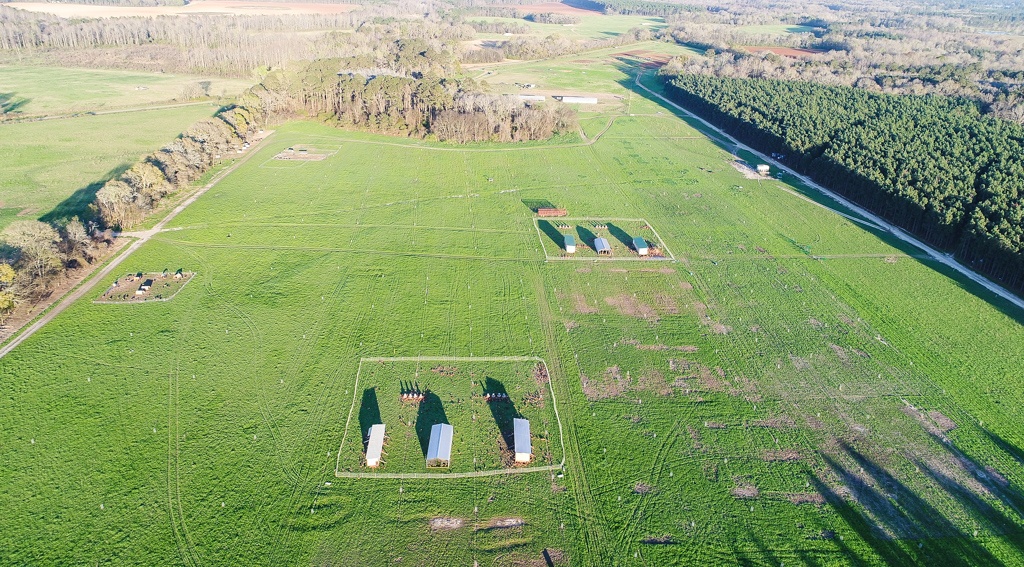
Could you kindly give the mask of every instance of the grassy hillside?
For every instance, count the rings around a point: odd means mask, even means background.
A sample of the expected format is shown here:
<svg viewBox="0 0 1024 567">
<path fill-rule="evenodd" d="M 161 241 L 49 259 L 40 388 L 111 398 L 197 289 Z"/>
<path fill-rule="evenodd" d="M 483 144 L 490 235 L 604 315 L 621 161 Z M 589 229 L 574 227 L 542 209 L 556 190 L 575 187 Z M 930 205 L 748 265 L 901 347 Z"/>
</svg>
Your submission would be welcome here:
<svg viewBox="0 0 1024 567">
<path fill-rule="evenodd" d="M 175 219 L 172 226 L 125 261 L 124 271 L 195 270 L 196 279 L 168 302 L 118 305 L 81 301 L 0 362 L 0 543 L 11 563 L 234 564 L 530 564 L 655 565 L 674 564 L 973 564 L 1022 561 L 1022 409 L 1018 362 L 1024 358 L 1022 316 L 871 229 L 805 198 L 781 181 L 749 178 L 728 153 L 665 108 L 628 90 L 626 68 L 604 67 L 594 91 L 622 94 L 622 102 L 597 109 L 587 140 L 525 147 L 459 147 L 340 131 L 307 122 L 282 126 L 250 160 Z M 536 356 L 547 360 L 565 434 L 565 476 L 544 472 L 480 478 L 376 479 L 334 477 L 337 453 L 354 399 L 359 358 L 384 356 Z M 583 218 L 646 218 L 679 261 L 546 262 L 531 208 L 547 201 Z M 273 155 L 299 143 L 333 154 L 319 163 L 275 160 Z M 553 72 L 575 70 L 574 57 L 545 63 Z"/>
</svg>

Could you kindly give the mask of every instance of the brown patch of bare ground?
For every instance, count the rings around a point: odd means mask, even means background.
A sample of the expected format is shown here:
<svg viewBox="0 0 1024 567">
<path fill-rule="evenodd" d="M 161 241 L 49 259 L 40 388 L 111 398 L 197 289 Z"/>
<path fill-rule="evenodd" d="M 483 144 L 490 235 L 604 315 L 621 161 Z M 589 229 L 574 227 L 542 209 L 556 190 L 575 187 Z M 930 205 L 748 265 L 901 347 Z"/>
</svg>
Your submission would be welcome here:
<svg viewBox="0 0 1024 567">
<path fill-rule="evenodd" d="M 665 379 L 663 374 L 656 370 L 649 370 L 640 376 L 638 383 L 638 389 L 651 391 L 660 396 L 670 396 L 673 392 L 673 387 Z"/>
<path fill-rule="evenodd" d="M 525 522 L 522 518 L 514 517 L 508 517 L 506 518 L 494 518 L 492 519 L 482 526 L 474 529 L 478 530 L 482 530 L 505 529 L 525 526 Z"/>
<path fill-rule="evenodd" d="M 788 416 L 783 415 L 765 419 L 748 422 L 749 427 L 757 427 L 775 429 L 789 429 L 795 427 L 795 421 Z"/>
<path fill-rule="evenodd" d="M 533 372 L 533 377 L 538 386 L 544 386 L 549 382 L 549 378 L 546 366 L 539 363 L 534 366 Z"/>
<path fill-rule="evenodd" d="M 928 415 L 934 423 L 938 426 L 941 431 L 945 433 L 957 428 L 957 424 L 952 420 L 937 410 L 928 411 Z"/>
<path fill-rule="evenodd" d="M 441 531 L 458 529 L 463 526 L 464 522 L 461 518 L 439 517 L 435 517 L 430 520 L 430 529 L 433 531 Z"/>
<path fill-rule="evenodd" d="M 621 315 L 639 318 L 657 322 L 659 318 L 656 311 L 652 307 L 641 302 L 631 295 L 624 294 L 605 298 L 605 302 L 616 309 Z"/>
<path fill-rule="evenodd" d="M 736 485 L 732 490 L 731 493 L 736 499 L 754 499 L 759 498 L 760 494 L 759 490 L 748 478 L 737 476 L 732 479 Z"/>
<path fill-rule="evenodd" d="M 598 312 L 598 309 L 588 304 L 585 297 L 581 294 L 573 294 L 574 307 L 577 312 L 583 314 L 594 314 Z"/>
<path fill-rule="evenodd" d="M 784 449 L 780 450 L 771 450 L 764 453 L 762 457 L 764 461 L 771 462 L 785 462 L 798 461 L 802 459 L 802 457 L 798 451 L 791 449 Z"/>
<path fill-rule="evenodd" d="M 691 290 L 693 289 L 693 285 L 691 283 L 687 282 L 683 281 L 685 282 L 680 282 L 680 287 L 685 290 Z"/>
<path fill-rule="evenodd" d="M 655 304 L 660 311 L 672 314 L 679 314 L 679 309 L 675 299 L 670 296 L 663 294 L 658 294 L 654 296 Z"/>
<path fill-rule="evenodd" d="M 564 322 L 564 324 L 567 332 L 578 327 L 579 326 L 577 322 L 572 320 L 568 320 Z"/>
<path fill-rule="evenodd" d="M 820 494 L 816 493 L 790 493 L 785 495 L 785 498 L 792 503 L 797 505 L 804 504 L 814 504 L 819 506 L 824 505 L 825 501 L 824 497 Z"/>
<path fill-rule="evenodd" d="M 716 334 L 726 334 L 731 332 L 732 328 L 728 326 L 715 321 L 710 318 L 707 313 L 708 306 L 701 302 L 695 302 L 693 306 L 698 318 L 702 324 L 708 326 Z"/>
<path fill-rule="evenodd" d="M 633 489 L 633 493 L 638 494 L 647 494 L 651 493 L 655 491 L 655 487 L 651 485 L 641 482 L 637 482 Z"/>
<path fill-rule="evenodd" d="M 842 363 L 847 364 L 849 363 L 849 355 L 846 350 L 842 347 L 838 345 L 829 343 L 829 346 L 833 351 Z"/>
<path fill-rule="evenodd" d="M 582 389 L 586 397 L 592 401 L 614 397 L 618 396 L 628 390 L 629 386 L 628 380 L 623 378 L 621 368 L 616 365 L 605 370 L 601 377 L 593 380 L 589 379 L 586 375 L 581 373 L 581 379 Z"/>
</svg>

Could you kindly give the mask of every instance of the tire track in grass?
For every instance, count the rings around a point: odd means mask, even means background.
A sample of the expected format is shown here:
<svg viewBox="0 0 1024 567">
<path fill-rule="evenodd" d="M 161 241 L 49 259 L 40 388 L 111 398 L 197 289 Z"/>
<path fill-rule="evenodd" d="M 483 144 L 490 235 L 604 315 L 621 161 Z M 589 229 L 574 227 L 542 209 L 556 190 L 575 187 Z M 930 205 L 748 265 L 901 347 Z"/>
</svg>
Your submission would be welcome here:
<svg viewBox="0 0 1024 567">
<path fill-rule="evenodd" d="M 192 567 L 200 564 L 199 555 L 188 531 L 181 499 L 180 474 L 180 404 L 179 389 L 181 353 L 190 335 L 199 310 L 195 307 L 201 296 L 196 293 L 184 314 L 185 324 L 174 347 L 172 362 L 173 368 L 168 375 L 168 437 L 167 482 L 168 510 L 172 531 L 176 542 L 178 553 L 184 563 Z M 209 283 L 202 288 L 209 293 Z M 208 279 L 210 271 L 204 269 Z M 197 258 L 200 264 L 204 264 L 201 258 Z"/>
<path fill-rule="evenodd" d="M 341 371 L 337 368 L 324 382 L 317 395 L 312 408 L 301 425 L 297 444 L 295 448 L 288 451 L 299 464 L 289 468 L 285 476 L 291 483 L 291 490 L 284 508 L 285 513 L 279 525 L 280 535 L 274 547 L 268 555 L 274 557 L 284 553 L 287 557 L 277 557 L 270 563 L 287 563 L 290 544 L 295 531 L 288 527 L 293 515 L 299 513 L 297 506 L 306 488 L 311 488 L 308 483 L 317 470 L 310 470 L 316 460 L 310 444 L 317 444 L 318 436 L 311 434 L 320 426 L 327 411 L 325 397 L 337 381 Z M 300 379 L 310 352 L 315 353 L 322 350 L 316 347 L 320 344 L 323 329 L 331 313 L 336 312 L 344 296 L 341 292 L 347 287 L 351 274 L 347 269 L 332 290 L 330 301 L 323 299 L 311 329 L 307 329 L 307 334 L 311 332 L 314 338 L 303 341 L 300 351 L 294 358 L 285 378 L 289 383 Z M 329 256 L 323 258 L 326 267 Z M 322 464 L 319 470 L 323 472 L 326 466 Z M 363 309 L 364 317 L 367 310 Z"/>
<path fill-rule="evenodd" d="M 638 543 L 638 534 L 640 530 L 640 525 L 647 511 L 652 504 L 654 494 L 638 494 L 639 498 L 637 504 L 634 508 L 626 525 L 627 529 L 623 530 L 617 540 L 616 548 L 627 550 L 637 549 Z M 679 429 L 680 423 L 677 419 L 673 425 L 668 438 L 659 449 L 651 464 L 649 478 L 652 485 L 656 491 L 661 479 L 669 452 L 674 448 L 679 437 Z"/>
<path fill-rule="evenodd" d="M 576 431 L 573 413 L 573 405 L 569 395 L 572 391 L 565 377 L 558 354 L 560 351 L 553 326 L 554 320 L 546 294 L 544 274 L 537 269 L 530 275 L 533 280 L 541 328 L 544 335 L 549 364 L 549 378 L 553 388 L 560 382 L 565 388 L 566 394 L 564 408 L 566 426 L 564 431 L 566 468 L 573 477 L 572 488 L 578 508 L 577 519 L 583 541 L 580 548 L 586 550 L 593 565 L 609 565 L 609 554 L 604 544 L 605 540 L 601 531 L 607 524 L 603 514 L 595 504 L 593 493 L 588 481 L 581 455 L 580 444 Z"/>
</svg>

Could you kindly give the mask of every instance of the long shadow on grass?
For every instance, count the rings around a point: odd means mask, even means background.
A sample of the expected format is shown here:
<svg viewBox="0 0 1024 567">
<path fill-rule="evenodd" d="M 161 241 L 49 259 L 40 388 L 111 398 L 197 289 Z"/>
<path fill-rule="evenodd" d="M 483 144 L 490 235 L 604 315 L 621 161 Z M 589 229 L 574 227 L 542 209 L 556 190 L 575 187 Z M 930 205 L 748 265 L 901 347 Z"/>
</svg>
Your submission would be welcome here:
<svg viewBox="0 0 1024 567">
<path fill-rule="evenodd" d="M 596 251 L 595 242 L 594 242 L 597 237 L 592 231 L 582 226 L 577 226 L 577 233 L 580 240 L 580 244 L 587 246 Z"/>
<path fill-rule="evenodd" d="M 373 387 L 364 389 L 359 412 L 359 422 L 365 451 L 367 447 L 369 431 L 372 425 L 381 424 L 381 418 L 378 400 L 376 391 L 376 387 Z"/>
<path fill-rule="evenodd" d="M 514 451 L 514 419 L 520 417 L 515 405 L 509 396 L 505 387 L 501 381 L 487 376 L 484 382 L 484 395 L 489 394 L 491 398 L 487 405 L 498 428 L 504 445 L 503 450 Z"/>
<path fill-rule="evenodd" d="M 8 93 L 0 93 L 0 115 L 19 112 L 21 108 L 30 102 L 30 99 L 17 96 L 16 93 L 10 92 Z"/>
<path fill-rule="evenodd" d="M 954 269 L 932 259 L 922 258 L 924 252 L 916 247 L 895 237 L 890 232 L 857 224 L 861 229 L 870 233 L 888 245 L 909 256 L 915 257 L 924 265 L 954 281 L 962 289 L 988 303 L 1004 314 L 1024 326 L 1024 311 L 994 294 Z M 733 154 L 736 147 L 689 114 L 682 112 L 637 86 L 633 81 L 638 72 L 646 71 L 629 59 L 619 58 L 615 66 L 628 77 L 618 83 L 636 95 L 656 104 L 708 137 L 709 141 L 728 153 Z M 807 186 L 795 179 L 786 179 L 786 185 L 797 193 L 817 203 L 833 209 L 845 210 L 846 208 L 822 193 Z M 820 183 L 823 187 L 828 187 L 829 183 Z M 846 199 L 855 203 L 855 199 Z"/>
<path fill-rule="evenodd" d="M 608 229 L 611 236 L 615 238 L 629 250 L 633 249 L 632 237 L 625 231 L 623 229 L 612 223 L 607 223 Z"/>
<path fill-rule="evenodd" d="M 551 222 L 544 220 L 539 220 L 538 224 L 542 232 L 552 240 L 560 249 L 564 249 L 564 237 Z"/>
<path fill-rule="evenodd" d="M 447 424 L 449 423 L 442 403 L 439 396 L 428 390 L 423 393 L 424 397 L 420 402 L 417 414 L 415 429 L 421 448 L 422 453 L 425 459 L 427 454 L 429 443 L 431 427 L 436 424 L 442 423 Z"/>
<path fill-rule="evenodd" d="M 816 488 L 855 532 L 889 565 L 930 565 L 963 566 L 1001 564 L 990 552 L 958 529 L 945 515 L 922 498 L 882 467 L 848 444 L 840 443 L 840 447 L 871 480 L 866 480 L 827 455 L 822 455 L 823 460 L 838 476 L 864 511 L 859 511 L 818 479 L 812 479 Z"/>
<path fill-rule="evenodd" d="M 52 210 L 39 217 L 40 221 L 47 223 L 61 222 L 76 217 L 84 221 L 90 220 L 93 214 L 89 207 L 95 200 L 96 195 L 106 182 L 119 176 L 131 167 L 131 163 L 123 163 L 108 172 L 102 179 L 77 190 L 70 196 L 60 203 Z"/>
<path fill-rule="evenodd" d="M 522 199 L 522 203 L 529 208 L 532 212 L 537 213 L 539 209 L 544 208 L 556 208 L 555 205 L 548 200 L 544 199 Z"/>
</svg>

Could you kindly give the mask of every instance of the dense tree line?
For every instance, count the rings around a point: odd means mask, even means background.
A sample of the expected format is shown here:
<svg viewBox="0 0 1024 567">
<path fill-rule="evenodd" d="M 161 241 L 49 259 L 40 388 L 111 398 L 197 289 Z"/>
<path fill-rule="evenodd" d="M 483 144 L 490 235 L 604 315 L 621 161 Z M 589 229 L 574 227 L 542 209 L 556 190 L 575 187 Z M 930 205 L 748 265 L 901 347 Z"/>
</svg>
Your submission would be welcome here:
<svg viewBox="0 0 1024 567">
<path fill-rule="evenodd" d="M 982 271 L 1019 290 L 1024 288 L 1024 127 L 982 114 L 976 102 L 937 96 L 885 95 L 847 87 L 830 87 L 812 83 L 763 79 L 742 80 L 698 75 L 666 76 L 669 95 L 761 151 L 785 154 L 785 162 L 941 248 L 947 249 Z"/>
<path fill-rule="evenodd" d="M 583 9 L 599 11 L 608 14 L 652 16 L 660 16 L 660 17 L 698 12 L 707 10 L 702 6 L 678 3 L 643 0 L 565 0 L 564 4 Z"/>
<path fill-rule="evenodd" d="M 566 14 L 561 14 L 549 12 L 543 13 L 530 13 L 525 16 L 524 19 L 537 23 L 566 25 L 571 24 L 575 25 L 581 23 L 581 18 L 577 16 Z"/>
<path fill-rule="evenodd" d="M 489 21 L 467 21 L 466 24 L 473 28 L 476 33 L 501 33 L 524 34 L 529 33 L 530 29 L 526 24 L 519 22 Z"/>
</svg>

